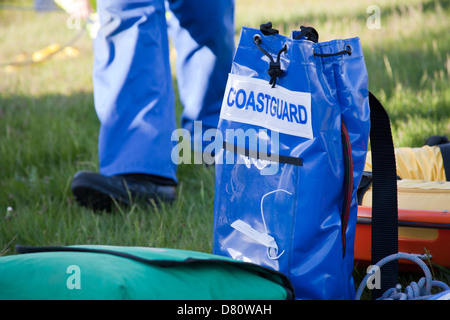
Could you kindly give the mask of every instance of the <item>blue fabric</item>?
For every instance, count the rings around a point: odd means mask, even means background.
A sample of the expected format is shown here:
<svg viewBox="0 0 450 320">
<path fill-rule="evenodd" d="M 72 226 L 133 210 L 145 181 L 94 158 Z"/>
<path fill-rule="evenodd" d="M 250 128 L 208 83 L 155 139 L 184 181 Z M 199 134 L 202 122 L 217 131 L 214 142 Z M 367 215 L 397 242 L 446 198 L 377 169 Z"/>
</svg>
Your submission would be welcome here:
<svg viewBox="0 0 450 320">
<path fill-rule="evenodd" d="M 228 144 L 250 149 L 252 139 L 258 141 L 258 149 L 263 145 L 269 145 L 269 153 L 302 159 L 302 166 L 281 162 L 275 174 L 263 174 L 262 169 L 267 163 L 247 157 L 234 150 L 222 149 L 216 156 L 216 179 L 213 253 L 253 262 L 276 269 L 288 275 L 295 289 L 296 299 L 353 299 L 356 290 L 352 277 L 354 255 L 354 240 L 357 212 L 356 191 L 363 171 L 368 144 L 370 125 L 368 97 L 368 78 L 359 38 L 337 40 L 321 43 L 294 39 L 279 34 L 265 36 L 258 30 L 244 27 L 233 62 L 230 79 L 235 79 L 226 88 L 218 130 Z M 348 223 L 346 229 L 342 212 L 344 204 L 344 158 L 341 121 L 346 126 L 351 147 L 351 159 L 353 163 L 353 185 Z M 275 89 L 269 84 L 270 78 L 268 74 L 269 59 L 256 45 L 253 39 L 256 34 L 262 38 L 261 46 L 276 60 L 278 52 L 287 44 L 287 51 L 280 55 L 280 63 L 283 73 L 277 80 Z M 304 99 L 289 101 L 288 95 L 273 97 L 286 89 L 310 97 L 310 112 L 302 105 Z M 343 54 L 327 57 L 314 56 L 314 52 L 321 54 L 332 54 L 345 50 L 348 44 L 352 47 L 352 55 Z M 240 129 L 247 133 L 247 139 L 236 139 L 230 133 L 230 129 Z M 247 115 L 234 121 L 231 115 L 238 115 L 238 111 L 232 108 L 238 108 Z M 289 132 L 288 129 L 296 125 L 306 133 Z M 275 145 L 272 138 L 276 132 L 279 140 Z M 257 118 L 267 125 L 254 125 Z M 311 126 L 312 136 L 305 130 L 305 126 Z M 245 87 L 245 82 L 251 82 L 251 86 Z M 287 104 L 279 103 L 282 97 Z M 260 134 L 268 128 L 267 135 Z M 261 79 L 267 87 L 260 84 Z"/>
<path fill-rule="evenodd" d="M 126 173 L 144 173 L 156 175 L 176 180 L 176 166 L 171 159 L 172 146 L 171 135 L 176 128 L 172 79 L 169 61 L 168 26 L 166 19 L 166 7 L 164 1 L 132 0 L 106 0 L 98 2 L 97 7 L 101 26 L 94 45 L 95 56 L 93 77 L 95 107 L 100 121 L 99 146 L 100 173 L 108 176 Z M 202 121 L 204 126 L 216 127 L 224 88 L 234 52 L 233 42 L 234 30 L 234 0 L 207 1 L 183 0 L 185 1 L 170 1 L 169 6 L 173 14 L 169 22 L 169 28 L 177 54 L 177 75 L 180 98 L 184 106 L 184 112 L 182 116 L 182 126 L 191 131 L 193 121 Z"/>
</svg>

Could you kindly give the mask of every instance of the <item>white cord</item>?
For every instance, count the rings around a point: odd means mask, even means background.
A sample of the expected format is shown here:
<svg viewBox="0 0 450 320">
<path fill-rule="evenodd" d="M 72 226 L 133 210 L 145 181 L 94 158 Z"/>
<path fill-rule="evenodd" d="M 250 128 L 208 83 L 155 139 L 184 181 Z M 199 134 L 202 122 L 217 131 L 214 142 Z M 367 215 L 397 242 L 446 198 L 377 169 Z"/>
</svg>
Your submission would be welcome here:
<svg viewBox="0 0 450 320">
<path fill-rule="evenodd" d="M 264 198 L 269 195 L 273 193 L 281 191 L 286 193 L 290 195 L 292 195 L 293 194 L 283 189 L 278 189 L 269 192 L 264 195 L 263 196 L 261 199 L 261 213 L 262 219 L 266 234 L 268 234 L 268 232 L 264 216 L 263 205 Z M 267 254 L 269 259 L 274 260 L 278 259 L 285 251 L 284 249 L 278 256 L 272 257 L 269 250 L 272 248 L 267 247 Z M 275 247 L 275 253 L 276 255 L 278 251 L 278 247 Z"/>
</svg>

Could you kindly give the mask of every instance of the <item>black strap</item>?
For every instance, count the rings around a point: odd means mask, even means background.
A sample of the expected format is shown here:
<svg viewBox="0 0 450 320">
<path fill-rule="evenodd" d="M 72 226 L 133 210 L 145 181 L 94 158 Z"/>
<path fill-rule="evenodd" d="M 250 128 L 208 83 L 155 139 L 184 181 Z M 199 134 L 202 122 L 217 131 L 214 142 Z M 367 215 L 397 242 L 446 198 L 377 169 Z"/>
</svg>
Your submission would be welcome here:
<svg viewBox="0 0 450 320">
<path fill-rule="evenodd" d="M 372 211 L 372 265 L 374 265 L 382 259 L 392 254 L 398 253 L 398 214 L 397 191 L 397 182 L 395 154 L 388 114 L 375 96 L 369 92 L 370 115 L 371 125 L 370 136 L 372 159 L 372 184 L 373 188 Z M 377 299 L 387 290 L 396 286 L 398 282 L 398 261 L 396 260 L 385 265 L 381 271 L 380 279 L 381 283 L 381 288 L 372 290 L 372 299 Z"/>
<path fill-rule="evenodd" d="M 450 142 L 447 136 L 443 135 L 443 136 L 436 135 L 430 137 L 426 140 L 425 145 L 432 146 L 439 146 L 441 152 L 441 156 L 442 156 L 446 179 L 448 181 L 450 181 Z"/>
<path fill-rule="evenodd" d="M 358 205 L 361 205 L 365 194 L 371 186 L 372 182 L 372 172 L 370 171 L 364 171 L 362 175 L 361 180 L 358 186 L 357 191 L 357 201 Z"/>
<path fill-rule="evenodd" d="M 240 147 L 224 141 L 223 144 L 223 149 L 230 152 L 248 157 L 252 156 L 252 152 L 249 148 Z M 278 159 L 277 162 L 282 163 L 289 164 L 297 166 L 303 166 L 303 159 L 301 158 L 294 157 L 283 155 L 277 155 Z M 274 161 L 274 156 L 270 155 L 266 152 L 256 151 L 256 159 L 264 160 L 269 161 Z"/>
<path fill-rule="evenodd" d="M 450 143 L 450 142 L 447 136 L 443 135 L 444 136 L 435 135 L 428 138 L 427 139 L 425 143 L 425 145 L 431 146 L 435 146 L 443 144 Z"/>
<path fill-rule="evenodd" d="M 445 143 L 447 144 L 441 144 L 439 145 L 441 153 L 442 158 L 443 160 L 443 164 L 447 181 L 450 181 L 450 143 Z"/>
</svg>

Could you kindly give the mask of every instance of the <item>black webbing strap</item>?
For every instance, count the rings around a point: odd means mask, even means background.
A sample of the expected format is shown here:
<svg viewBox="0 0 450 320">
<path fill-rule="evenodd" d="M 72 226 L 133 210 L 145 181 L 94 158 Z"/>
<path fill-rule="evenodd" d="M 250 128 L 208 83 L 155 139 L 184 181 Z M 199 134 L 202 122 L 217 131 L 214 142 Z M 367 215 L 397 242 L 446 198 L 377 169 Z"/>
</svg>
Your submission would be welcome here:
<svg viewBox="0 0 450 320">
<path fill-rule="evenodd" d="M 446 178 L 447 181 L 450 181 L 450 142 L 447 136 L 445 135 L 439 136 L 441 135 L 434 135 L 426 139 L 425 145 L 432 146 L 438 146 L 440 149 L 443 162 L 443 165 Z"/>
<path fill-rule="evenodd" d="M 395 155 L 389 119 L 388 115 L 382 105 L 374 95 L 369 92 L 370 115 L 371 125 L 370 136 L 372 159 L 372 198 L 372 265 L 374 265 L 382 259 L 392 254 L 398 253 L 398 214 L 397 191 L 397 181 Z M 381 270 L 380 278 L 381 288 L 372 290 L 372 299 L 377 299 L 387 290 L 396 286 L 398 282 L 398 261 L 396 260 L 385 265 Z"/>
<path fill-rule="evenodd" d="M 450 143 L 445 143 L 447 144 L 443 144 L 439 145 L 441 153 L 442 158 L 443 160 L 443 164 L 447 181 L 450 181 Z"/>
</svg>

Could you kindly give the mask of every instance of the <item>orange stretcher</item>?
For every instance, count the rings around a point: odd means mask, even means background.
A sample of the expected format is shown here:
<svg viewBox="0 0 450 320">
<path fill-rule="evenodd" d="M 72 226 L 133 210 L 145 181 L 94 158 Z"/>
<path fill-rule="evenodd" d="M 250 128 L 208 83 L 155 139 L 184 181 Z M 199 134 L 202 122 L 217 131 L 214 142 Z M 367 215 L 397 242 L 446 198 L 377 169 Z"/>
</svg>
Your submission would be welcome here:
<svg viewBox="0 0 450 320">
<path fill-rule="evenodd" d="M 441 266 L 450 268 L 450 183 L 445 176 L 441 155 L 438 147 L 425 146 L 421 148 L 400 148 L 395 150 L 397 167 L 397 175 L 401 178 L 397 181 L 398 197 L 398 248 L 399 252 L 429 255 L 429 261 Z M 355 240 L 355 262 L 364 265 L 371 264 L 371 209 L 372 199 L 371 188 L 368 188 L 359 204 Z M 400 260 L 399 265 L 404 268 L 414 264 L 406 260 Z M 368 154 L 365 171 L 371 171 L 370 154 Z"/>
<path fill-rule="evenodd" d="M 443 211 L 425 210 L 399 209 L 398 214 L 398 223 L 399 227 L 398 234 L 399 238 L 398 247 L 399 252 L 419 254 L 430 254 L 429 261 L 445 267 L 450 267 L 450 212 Z M 355 240 L 355 261 L 364 264 L 370 264 L 371 260 L 371 208 L 367 207 L 359 206 Z M 399 264 L 410 264 L 409 260 L 400 260 Z"/>
</svg>

